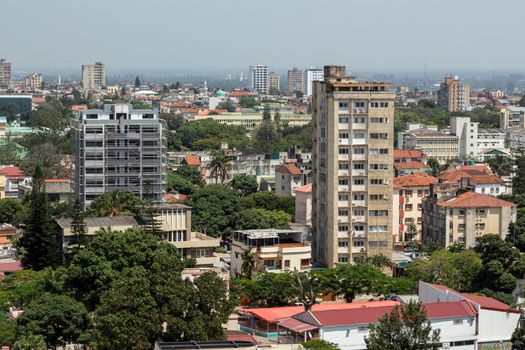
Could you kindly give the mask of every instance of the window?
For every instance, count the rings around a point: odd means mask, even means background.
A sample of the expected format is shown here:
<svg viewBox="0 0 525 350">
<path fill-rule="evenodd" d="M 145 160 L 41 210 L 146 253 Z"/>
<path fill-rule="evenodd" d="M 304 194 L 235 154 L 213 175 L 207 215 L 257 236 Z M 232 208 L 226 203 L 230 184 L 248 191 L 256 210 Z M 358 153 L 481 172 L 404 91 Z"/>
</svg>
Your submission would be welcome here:
<svg viewBox="0 0 525 350">
<path fill-rule="evenodd" d="M 476 215 L 479 215 L 484 216 L 486 214 L 486 210 L 483 208 L 477 208 L 476 211 Z"/>
<path fill-rule="evenodd" d="M 388 102 L 380 102 L 380 108 L 387 108 L 389 104 Z"/>
<path fill-rule="evenodd" d="M 353 200 L 360 201 L 364 200 L 365 199 L 365 195 L 363 194 L 354 194 L 353 196 Z"/>
<path fill-rule="evenodd" d="M 358 134 L 357 132 L 353 134 L 353 138 L 356 139 L 365 139 L 365 133 L 359 132 Z"/>
<path fill-rule="evenodd" d="M 405 190 L 405 196 L 411 197 L 413 194 L 413 190 Z"/>
<path fill-rule="evenodd" d="M 384 140 L 388 139 L 388 133 L 371 133 L 370 135 L 371 139 L 384 139 Z"/>
<path fill-rule="evenodd" d="M 349 226 L 347 225 L 338 225 L 338 231 L 341 232 L 348 232 Z"/>
<path fill-rule="evenodd" d="M 348 263 L 348 256 L 339 256 L 338 258 L 338 262 L 341 263 Z"/>
<path fill-rule="evenodd" d="M 347 139 L 349 138 L 349 134 L 347 133 L 339 133 L 339 138 L 342 139 Z"/>
<path fill-rule="evenodd" d="M 382 185 L 384 184 L 384 180 L 382 179 L 370 179 L 370 184 L 373 185 Z"/>
<path fill-rule="evenodd" d="M 370 166 L 370 170 L 388 170 L 388 164 L 372 164 L 371 162 Z"/>
<path fill-rule="evenodd" d="M 286 268 L 290 268 L 290 260 L 285 260 L 284 263 L 284 267 Z"/>
<path fill-rule="evenodd" d="M 465 229 L 465 224 L 458 224 L 458 230 L 460 231 L 464 231 Z"/>
<path fill-rule="evenodd" d="M 405 218 L 404 223 L 407 224 L 412 224 L 413 222 L 413 218 Z"/>
<path fill-rule="evenodd" d="M 353 242 L 353 246 L 356 247 L 364 247 L 364 241 L 362 240 L 354 240 Z"/>
<path fill-rule="evenodd" d="M 364 225 L 354 225 L 353 227 L 354 231 L 364 231 L 365 228 Z"/>
<path fill-rule="evenodd" d="M 349 122 L 349 118 L 347 117 L 339 117 L 339 123 L 347 124 Z"/>
<path fill-rule="evenodd" d="M 357 155 L 361 155 L 365 154 L 365 149 L 363 148 L 354 148 L 354 152 L 353 153 Z"/>
<path fill-rule="evenodd" d="M 420 211 L 422 210 L 422 204 L 420 203 L 418 204 L 417 205 L 417 210 Z"/>
<path fill-rule="evenodd" d="M 340 154 L 344 155 L 349 154 L 349 149 L 347 148 L 340 148 L 339 150 L 339 154 Z"/>
<path fill-rule="evenodd" d="M 376 247 L 385 248 L 389 246 L 389 241 L 369 241 L 369 246 L 372 247 Z"/>
<path fill-rule="evenodd" d="M 348 241 L 346 240 L 342 240 L 344 241 L 338 241 L 338 246 L 341 247 L 348 247 Z"/>
<path fill-rule="evenodd" d="M 423 190 L 418 190 L 417 192 L 417 196 L 420 197 L 424 196 L 423 195 Z"/>
<path fill-rule="evenodd" d="M 363 117 L 354 117 L 353 122 L 357 124 L 364 124 L 365 122 L 365 118 Z"/>
<path fill-rule="evenodd" d="M 339 179 L 339 185 L 347 185 L 349 184 L 349 180 L 347 179 Z"/>
<path fill-rule="evenodd" d="M 405 207 L 405 211 L 412 211 L 413 209 L 413 205 L 411 204 L 406 204 Z"/>
<path fill-rule="evenodd" d="M 338 168 L 339 166 L 339 170 L 348 170 L 349 168 L 349 164 L 347 163 L 339 163 Z"/>
<path fill-rule="evenodd" d="M 354 209 L 353 212 L 353 216 L 363 216 L 365 215 L 365 211 L 362 209 Z"/>
<path fill-rule="evenodd" d="M 387 124 L 389 119 L 385 117 L 381 117 L 377 118 L 378 117 L 374 117 L 372 118 L 371 119 L 371 123 Z"/>
<path fill-rule="evenodd" d="M 353 165 L 353 169 L 356 170 L 364 170 L 365 168 L 365 163 L 354 163 Z"/>
<path fill-rule="evenodd" d="M 348 199 L 348 195 L 344 194 L 345 195 L 340 194 L 339 196 L 338 194 L 338 200 L 341 201 L 347 201 Z"/>
<path fill-rule="evenodd" d="M 465 216 L 465 210 L 464 209 L 460 209 L 458 213 L 459 216 Z"/>
<path fill-rule="evenodd" d="M 354 185 L 364 185 L 364 181 L 366 180 L 363 179 L 354 179 L 353 182 Z"/>
<path fill-rule="evenodd" d="M 485 223 L 476 223 L 475 226 L 476 230 L 484 230 L 485 228 Z"/>
<path fill-rule="evenodd" d="M 348 109 L 349 105 L 348 102 L 339 102 L 339 109 Z"/>
<path fill-rule="evenodd" d="M 341 216 L 348 216 L 349 212 L 348 210 L 344 209 L 339 209 L 338 211 L 338 215 Z"/>
<path fill-rule="evenodd" d="M 370 196 L 370 200 L 374 201 L 381 200 L 385 200 L 387 197 L 387 195 L 383 194 L 373 194 L 371 195 Z"/>
<path fill-rule="evenodd" d="M 370 105 L 371 108 L 379 108 L 379 102 L 371 102 Z"/>
<path fill-rule="evenodd" d="M 365 106 L 365 102 L 363 101 L 356 101 L 355 103 L 354 101 L 354 106 L 357 108 L 364 108 Z"/>
<path fill-rule="evenodd" d="M 369 210 L 369 216 L 388 216 L 388 210 Z"/>
<path fill-rule="evenodd" d="M 455 319 L 453 322 L 454 325 L 461 325 L 463 324 L 463 320 L 461 319 Z"/>
<path fill-rule="evenodd" d="M 373 226 L 369 226 L 369 232 L 387 232 L 388 230 L 388 229 L 387 225 L 371 225 Z"/>
<path fill-rule="evenodd" d="M 385 155 L 389 153 L 388 150 L 388 148 L 370 148 L 370 154 L 373 155 Z"/>
</svg>

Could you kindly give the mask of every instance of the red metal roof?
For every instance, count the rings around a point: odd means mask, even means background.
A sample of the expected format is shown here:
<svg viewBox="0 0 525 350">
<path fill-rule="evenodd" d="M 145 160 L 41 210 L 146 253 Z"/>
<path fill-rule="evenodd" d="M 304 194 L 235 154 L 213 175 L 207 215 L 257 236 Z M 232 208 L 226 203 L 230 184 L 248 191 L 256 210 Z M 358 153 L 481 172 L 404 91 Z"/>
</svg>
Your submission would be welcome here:
<svg viewBox="0 0 525 350">
<path fill-rule="evenodd" d="M 337 310 L 315 311 L 311 312 L 311 314 L 317 321 L 319 326 L 325 327 L 336 326 L 341 326 L 361 324 L 377 323 L 380 317 L 391 312 L 396 305 L 391 305 L 389 306 L 380 306 L 376 307 L 372 306 L 369 307 L 365 306 L 359 308 L 355 308 L 351 310 Z"/>
<path fill-rule="evenodd" d="M 510 306 L 502 302 L 490 297 L 482 296 L 473 294 L 463 293 L 457 293 L 468 300 L 476 304 L 480 305 L 481 310 L 482 309 L 507 312 L 516 313 L 520 313 L 520 310 L 514 309 Z"/>
<path fill-rule="evenodd" d="M 313 329 L 318 329 L 318 327 L 301 321 L 294 318 L 287 318 L 280 321 L 278 325 L 296 332 L 301 333 L 308 331 L 315 330 Z"/>
<path fill-rule="evenodd" d="M 254 337 L 252 335 L 248 334 L 234 334 L 230 335 L 227 335 L 227 340 L 230 341 L 247 341 L 252 342 L 256 344 L 258 344 L 258 343 Z"/>
<path fill-rule="evenodd" d="M 447 318 L 456 317 L 463 317 L 470 316 L 474 317 L 478 314 L 476 310 L 471 303 L 465 300 L 454 302 L 440 302 L 423 304 L 422 308 L 426 311 L 428 319 Z"/>
<path fill-rule="evenodd" d="M 9 262 L 0 262 L 0 272 L 12 272 L 22 270 L 23 268 L 20 262 L 16 261 L 13 261 Z"/>
</svg>

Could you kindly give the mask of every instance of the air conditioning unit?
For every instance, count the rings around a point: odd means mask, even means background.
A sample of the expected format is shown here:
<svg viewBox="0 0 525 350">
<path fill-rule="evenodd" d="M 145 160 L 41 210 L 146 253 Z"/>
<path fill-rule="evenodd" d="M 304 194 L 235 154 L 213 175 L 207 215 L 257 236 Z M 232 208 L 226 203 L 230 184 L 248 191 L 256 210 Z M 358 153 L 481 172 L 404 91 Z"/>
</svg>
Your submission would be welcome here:
<svg viewBox="0 0 525 350">
<path fill-rule="evenodd" d="M 366 250 L 365 248 L 361 248 L 360 251 L 361 252 L 363 253 L 367 251 Z"/>
</svg>

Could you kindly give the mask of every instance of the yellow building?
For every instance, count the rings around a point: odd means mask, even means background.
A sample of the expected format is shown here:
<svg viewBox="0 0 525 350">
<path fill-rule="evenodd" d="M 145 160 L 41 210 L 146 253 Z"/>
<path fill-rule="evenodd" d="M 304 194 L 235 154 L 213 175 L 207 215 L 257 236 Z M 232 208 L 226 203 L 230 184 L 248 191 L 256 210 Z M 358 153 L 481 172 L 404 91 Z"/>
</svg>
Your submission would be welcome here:
<svg viewBox="0 0 525 350">
<path fill-rule="evenodd" d="M 313 116 L 314 138 L 312 154 L 313 179 L 312 204 L 313 254 L 314 260 L 328 267 L 332 267 L 338 263 L 354 262 L 365 257 L 380 254 L 391 257 L 392 249 L 392 203 L 394 103 L 395 93 L 388 88 L 393 85 L 388 83 L 360 82 L 351 77 L 346 76 L 345 67 L 333 66 L 325 66 L 325 80 L 314 82 L 312 105 L 314 112 Z"/>
<path fill-rule="evenodd" d="M 440 163 L 444 163 L 449 160 L 458 158 L 460 153 L 459 144 L 459 137 L 454 135 L 446 134 L 440 131 L 423 128 L 407 131 L 403 136 L 403 148 L 410 150 L 418 150 L 425 154 L 429 158 L 436 158 Z"/>
<path fill-rule="evenodd" d="M 0 174 L 0 199 L 6 198 L 5 197 L 6 179 L 5 175 Z"/>
<path fill-rule="evenodd" d="M 34 88 L 41 89 L 43 84 L 43 77 L 41 73 L 35 73 L 28 75 L 25 79 L 25 86 L 30 88 Z"/>
<path fill-rule="evenodd" d="M 203 116 L 196 115 L 194 120 L 211 119 L 224 124 L 242 126 L 249 130 L 253 129 L 262 123 L 263 118 L 261 113 L 256 113 L 248 114 L 231 112 L 233 113 L 227 113 L 215 115 L 201 115 Z M 291 127 L 296 126 L 304 126 L 312 121 L 311 115 L 305 114 L 281 114 L 281 124 L 286 124 Z"/>
<path fill-rule="evenodd" d="M 444 197 L 440 198 L 431 191 L 430 196 L 423 200 L 423 243 L 435 242 L 444 247 L 454 244 L 462 244 L 468 247 L 473 246 L 476 238 L 486 234 L 497 234 L 504 240 L 508 234 L 508 228 L 509 224 L 516 221 L 516 204 L 487 195 L 480 194 L 473 192 L 465 192 L 454 197 Z"/>
<path fill-rule="evenodd" d="M 461 111 L 467 110 L 470 106 L 470 85 L 463 82 L 457 77 L 446 77 L 444 83 L 442 83 L 438 92 L 438 103 L 445 109 L 450 112 Z"/>
</svg>

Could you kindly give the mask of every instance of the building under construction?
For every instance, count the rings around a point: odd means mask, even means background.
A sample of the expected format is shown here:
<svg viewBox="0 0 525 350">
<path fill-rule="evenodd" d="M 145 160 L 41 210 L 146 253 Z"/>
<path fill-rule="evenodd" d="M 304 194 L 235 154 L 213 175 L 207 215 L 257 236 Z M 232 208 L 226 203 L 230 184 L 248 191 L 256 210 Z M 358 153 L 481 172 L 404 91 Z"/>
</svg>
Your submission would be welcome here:
<svg viewBox="0 0 525 350">
<path fill-rule="evenodd" d="M 130 104 L 107 104 L 101 109 L 79 110 L 75 124 L 76 145 L 75 190 L 86 208 L 95 197 L 103 193 L 123 189 L 129 190 L 140 197 L 151 194 L 153 200 L 160 200 L 163 184 L 163 163 L 164 147 L 162 125 L 157 110 L 149 109 L 133 109 Z"/>
</svg>

